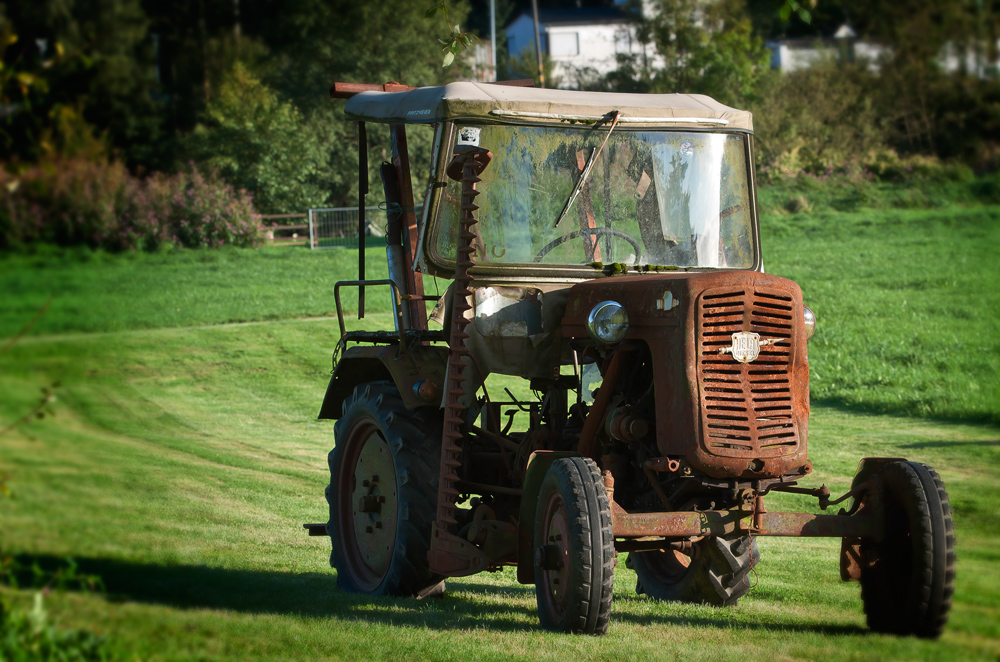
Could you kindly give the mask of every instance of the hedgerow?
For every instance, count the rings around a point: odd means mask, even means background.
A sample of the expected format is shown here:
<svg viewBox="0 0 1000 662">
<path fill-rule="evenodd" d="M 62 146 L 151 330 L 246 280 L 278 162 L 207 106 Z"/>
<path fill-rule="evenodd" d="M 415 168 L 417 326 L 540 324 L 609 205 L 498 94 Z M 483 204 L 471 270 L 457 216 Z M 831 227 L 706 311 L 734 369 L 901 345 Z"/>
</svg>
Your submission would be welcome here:
<svg viewBox="0 0 1000 662">
<path fill-rule="evenodd" d="M 111 250 L 154 250 L 165 244 L 187 247 L 217 247 L 222 245 L 257 246 L 261 245 L 260 217 L 254 208 L 250 195 L 229 185 L 213 172 L 203 173 L 192 164 L 187 170 L 171 175 L 157 173 L 145 178 L 133 177 L 120 162 L 65 159 L 31 166 L 15 174 L 0 169 L 0 249 L 9 249 L 38 241 L 66 246 L 83 245 Z"/>
</svg>

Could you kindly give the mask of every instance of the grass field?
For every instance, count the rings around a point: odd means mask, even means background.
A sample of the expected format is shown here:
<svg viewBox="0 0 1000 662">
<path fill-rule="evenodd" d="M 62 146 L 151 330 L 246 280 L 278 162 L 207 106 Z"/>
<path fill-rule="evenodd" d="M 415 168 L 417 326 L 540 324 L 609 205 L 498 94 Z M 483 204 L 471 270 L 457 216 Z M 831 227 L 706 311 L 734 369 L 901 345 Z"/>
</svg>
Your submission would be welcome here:
<svg viewBox="0 0 1000 662">
<path fill-rule="evenodd" d="M 1000 500 L 995 477 L 1000 468 L 1000 300 L 1000 207 L 946 208 L 932 211 L 832 212 L 769 217 L 763 234 L 767 270 L 797 279 L 820 318 L 820 329 L 809 347 L 814 401 L 809 437 L 815 480 L 843 492 L 861 456 L 901 455 L 936 466 L 951 492 L 958 537 L 958 580 L 951 622 L 939 642 L 871 635 L 866 631 L 857 586 L 839 582 L 836 541 L 762 539 L 757 587 L 734 609 L 655 603 L 634 595 L 634 573 L 618 565 L 612 630 L 600 639 L 552 635 L 537 629 L 533 587 L 517 585 L 512 571 L 451 581 L 445 598 L 424 601 L 372 599 L 340 593 L 327 563 L 329 539 L 306 537 L 300 523 L 325 520 L 326 454 L 332 442 L 332 424 L 316 420 L 337 337 L 331 288 L 335 280 L 354 277 L 356 252 L 282 249 L 111 256 L 98 253 L 51 251 L 0 258 L 0 339 L 12 337 L 51 296 L 50 308 L 21 340 L 0 354 L 0 430 L 37 406 L 43 388 L 55 386 L 54 414 L 0 435 L 0 471 L 15 498 L 0 498 L 0 551 L 24 565 L 57 568 L 67 556 L 104 581 L 105 592 L 53 591 L 45 602 L 59 625 L 108 635 L 112 652 L 124 659 L 392 659 L 396 660 L 649 659 L 997 660 L 1000 655 Z M 0 598 L 28 609 L 33 592 L 0 586 Z M 778 495 L 772 503 L 779 508 L 813 508 L 795 497 Z M 367 325 L 388 324 L 385 308 L 373 302 Z"/>
</svg>

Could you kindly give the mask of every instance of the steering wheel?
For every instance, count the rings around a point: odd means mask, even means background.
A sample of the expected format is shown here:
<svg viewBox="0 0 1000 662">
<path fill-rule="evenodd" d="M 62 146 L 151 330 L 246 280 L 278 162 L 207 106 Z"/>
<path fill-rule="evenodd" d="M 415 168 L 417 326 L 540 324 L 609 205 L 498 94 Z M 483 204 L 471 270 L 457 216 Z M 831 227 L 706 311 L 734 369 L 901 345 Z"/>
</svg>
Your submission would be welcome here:
<svg viewBox="0 0 1000 662">
<path fill-rule="evenodd" d="M 609 236 L 618 237 L 628 242 L 635 252 L 637 263 L 641 252 L 638 241 L 634 238 L 626 233 L 613 228 L 603 227 L 585 229 L 583 230 L 577 230 L 562 236 L 552 241 L 546 245 L 538 252 L 533 261 L 537 263 L 541 261 L 543 257 L 555 248 L 564 243 L 571 240 L 576 239 L 585 234 L 592 235 L 596 237 L 605 235 Z"/>
</svg>

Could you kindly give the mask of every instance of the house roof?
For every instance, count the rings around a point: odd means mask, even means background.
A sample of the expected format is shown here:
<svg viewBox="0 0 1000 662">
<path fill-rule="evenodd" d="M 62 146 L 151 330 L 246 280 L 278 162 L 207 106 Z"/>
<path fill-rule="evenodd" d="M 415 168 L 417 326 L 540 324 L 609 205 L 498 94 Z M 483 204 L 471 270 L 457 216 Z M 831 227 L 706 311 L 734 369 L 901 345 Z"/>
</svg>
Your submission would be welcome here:
<svg viewBox="0 0 1000 662">
<path fill-rule="evenodd" d="M 403 92 L 363 92 L 349 99 L 345 108 L 347 119 L 388 123 L 429 123 L 452 120 L 472 120 L 502 122 L 596 121 L 615 111 L 620 111 L 622 124 L 664 124 L 692 127 L 711 127 L 752 130 L 752 118 L 749 112 L 729 107 L 703 95 L 691 94 L 633 94 L 522 87 L 473 82 L 458 82 L 439 87 L 425 87 Z"/>
</svg>

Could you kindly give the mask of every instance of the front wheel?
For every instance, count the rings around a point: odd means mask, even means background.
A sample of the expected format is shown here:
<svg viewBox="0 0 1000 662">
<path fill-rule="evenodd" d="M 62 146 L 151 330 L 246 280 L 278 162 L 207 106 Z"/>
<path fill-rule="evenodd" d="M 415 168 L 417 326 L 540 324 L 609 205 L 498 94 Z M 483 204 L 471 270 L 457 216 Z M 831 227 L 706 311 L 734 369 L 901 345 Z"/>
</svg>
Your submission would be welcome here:
<svg viewBox="0 0 1000 662">
<path fill-rule="evenodd" d="M 335 446 L 329 455 L 331 480 L 326 492 L 330 514 L 327 529 L 332 541 L 331 565 L 336 568 L 338 586 L 349 592 L 398 596 L 426 595 L 443 590 L 443 578 L 430 573 L 427 556 L 436 500 L 441 438 L 440 413 L 436 410 L 407 410 L 393 384 L 389 382 L 373 382 L 361 385 L 344 401 L 343 414 L 335 426 Z"/>
<path fill-rule="evenodd" d="M 932 638 L 939 637 L 947 620 L 954 588 L 955 543 L 952 516 L 948 496 L 939 475 L 926 465 L 907 461 L 895 461 L 879 470 L 878 476 L 882 483 L 885 514 L 884 534 L 880 542 L 863 539 L 861 545 L 862 570 L 860 579 L 862 599 L 869 627 L 878 632 Z"/>
<path fill-rule="evenodd" d="M 614 563 L 614 542 L 612 533 L 610 507 L 601 475 L 595 463 L 590 458 L 572 457 L 556 460 L 546 473 L 540 489 L 535 525 L 535 574 L 537 605 L 542 626 L 549 630 L 585 634 L 604 634 L 609 626 L 611 605 Z"/>
</svg>

